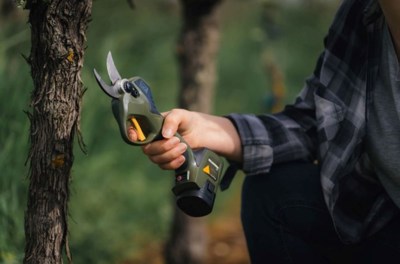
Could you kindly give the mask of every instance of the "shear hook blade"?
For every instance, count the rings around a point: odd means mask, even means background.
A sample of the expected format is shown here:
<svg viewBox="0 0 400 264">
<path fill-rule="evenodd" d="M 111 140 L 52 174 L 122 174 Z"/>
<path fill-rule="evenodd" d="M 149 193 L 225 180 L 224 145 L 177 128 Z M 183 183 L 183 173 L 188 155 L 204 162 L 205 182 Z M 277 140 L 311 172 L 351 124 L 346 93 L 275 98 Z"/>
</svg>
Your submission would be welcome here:
<svg viewBox="0 0 400 264">
<path fill-rule="evenodd" d="M 113 85 L 117 82 L 117 81 L 122 79 L 114 63 L 112 55 L 110 51 L 109 52 L 107 56 L 107 64 L 106 62 L 108 74 L 111 81 Z"/>
</svg>

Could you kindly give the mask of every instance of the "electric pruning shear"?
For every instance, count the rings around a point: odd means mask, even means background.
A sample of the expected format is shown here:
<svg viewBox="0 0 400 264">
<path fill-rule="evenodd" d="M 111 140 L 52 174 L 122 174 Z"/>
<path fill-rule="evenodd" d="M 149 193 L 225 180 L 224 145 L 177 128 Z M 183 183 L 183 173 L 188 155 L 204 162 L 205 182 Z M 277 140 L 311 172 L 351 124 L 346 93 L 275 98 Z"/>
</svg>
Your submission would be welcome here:
<svg viewBox="0 0 400 264">
<path fill-rule="evenodd" d="M 143 145 L 163 138 L 161 132 L 164 120 L 164 118 L 157 109 L 154 102 L 150 88 L 146 82 L 140 77 L 122 78 L 115 65 L 110 51 L 107 57 L 107 69 L 109 77 L 111 81 L 111 85 L 107 84 L 94 68 L 94 74 L 98 84 L 103 91 L 111 98 L 112 111 L 119 127 L 121 136 L 126 143 L 133 145 Z M 196 150 L 192 150 L 179 134 L 175 134 L 179 139 L 188 146 L 184 154 L 186 161 L 179 168 L 175 170 L 175 184 L 172 190 L 176 198 L 177 205 L 182 211 L 191 216 L 197 217 L 207 215 L 212 211 L 217 189 L 220 183 L 224 166 L 224 162 L 222 158 L 213 152 L 205 148 Z M 127 133 L 129 127 L 133 127 L 137 134 L 137 141 L 134 142 L 129 139 Z"/>
</svg>

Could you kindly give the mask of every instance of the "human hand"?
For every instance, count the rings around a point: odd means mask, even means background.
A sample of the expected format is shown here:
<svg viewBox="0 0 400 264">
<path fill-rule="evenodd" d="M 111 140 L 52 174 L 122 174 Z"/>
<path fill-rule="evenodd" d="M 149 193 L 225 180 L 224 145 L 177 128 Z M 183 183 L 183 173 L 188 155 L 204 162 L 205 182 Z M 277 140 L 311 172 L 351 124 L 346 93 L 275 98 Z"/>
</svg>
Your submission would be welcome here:
<svg viewBox="0 0 400 264">
<path fill-rule="evenodd" d="M 153 162 L 163 169 L 174 170 L 180 167 L 185 161 L 183 154 L 186 150 L 188 145 L 193 149 L 201 148 L 205 147 L 229 159 L 237 161 L 241 161 L 242 158 L 240 138 L 234 126 L 227 118 L 196 112 L 179 109 L 174 109 L 168 112 L 163 113 L 164 119 L 162 130 L 163 139 L 142 146 L 142 150 L 149 158 Z M 138 136 L 133 126 L 128 128 L 128 138 L 132 141 L 138 141 Z M 186 143 L 184 143 L 175 135 L 179 133 Z"/>
<path fill-rule="evenodd" d="M 193 136 L 196 121 L 195 118 L 197 113 L 181 109 L 176 109 L 161 114 L 165 117 L 162 132 L 163 139 L 142 146 L 143 153 L 148 156 L 150 160 L 158 165 L 163 169 L 177 169 L 184 163 L 185 159 L 183 155 L 187 148 L 187 144 L 193 147 L 197 144 L 195 140 L 196 136 Z M 133 142 L 138 141 L 138 134 L 134 127 L 130 126 L 128 129 L 128 138 Z M 176 135 L 177 131 L 181 135 L 188 144 L 182 142 Z"/>
</svg>

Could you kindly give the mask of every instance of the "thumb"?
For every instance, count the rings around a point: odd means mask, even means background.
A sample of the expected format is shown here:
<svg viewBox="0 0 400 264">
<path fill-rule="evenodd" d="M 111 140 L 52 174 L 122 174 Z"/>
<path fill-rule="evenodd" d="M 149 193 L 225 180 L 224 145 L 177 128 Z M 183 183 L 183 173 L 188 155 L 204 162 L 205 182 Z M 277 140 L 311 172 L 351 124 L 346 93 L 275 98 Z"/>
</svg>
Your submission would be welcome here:
<svg viewBox="0 0 400 264">
<path fill-rule="evenodd" d="M 181 121 L 180 120 L 179 114 L 176 114 L 176 112 L 172 110 L 173 111 L 163 113 L 161 114 L 165 117 L 164 122 L 162 129 L 162 136 L 167 139 L 173 137 L 177 132 L 179 125 Z"/>
</svg>

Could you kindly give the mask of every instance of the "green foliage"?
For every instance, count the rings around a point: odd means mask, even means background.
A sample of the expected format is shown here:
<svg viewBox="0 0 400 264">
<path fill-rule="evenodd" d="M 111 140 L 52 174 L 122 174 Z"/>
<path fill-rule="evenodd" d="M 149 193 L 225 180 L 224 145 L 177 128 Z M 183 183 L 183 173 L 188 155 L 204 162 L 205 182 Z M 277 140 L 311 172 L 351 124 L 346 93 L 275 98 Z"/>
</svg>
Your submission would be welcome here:
<svg viewBox="0 0 400 264">
<path fill-rule="evenodd" d="M 10 37 L 6 39 L 6 35 L 1 34 L 0 39 L 0 76 L 1 83 L 0 86 L 0 97 L 1 101 L 0 108 L 0 166 L 1 170 L 0 183 L 0 263 L 20 263 L 22 258 L 22 251 L 24 244 L 23 214 L 26 201 L 26 189 L 27 183 L 26 178 L 27 170 L 24 165 L 28 149 L 28 138 L 29 122 L 23 110 L 26 110 L 29 97 L 29 92 L 31 85 L 28 66 L 23 60 L 22 56 L 15 56 L 15 54 L 19 54 L 28 47 L 27 38 L 22 36 L 26 36 L 27 30 L 21 31 L 21 27 L 14 27 L 15 31 L 8 27 L 4 27 L 4 32 L 8 33 Z"/>
<path fill-rule="evenodd" d="M 127 259 L 155 240 L 161 241 L 167 237 L 172 205 L 172 173 L 160 170 L 146 159 L 139 148 L 126 145 L 121 139 L 110 109 L 110 99 L 101 92 L 92 75 L 93 67 L 106 77 L 105 61 L 107 53 L 111 49 L 116 64 L 122 75 L 129 77 L 137 75 L 142 77 L 151 85 L 155 101 L 161 112 L 176 106 L 178 79 L 175 56 L 175 44 L 180 28 L 179 8 L 169 1 L 138 1 L 135 10 L 129 9 L 125 1 L 98 1 L 93 2 L 93 20 L 89 26 L 87 47 L 82 78 L 87 89 L 84 97 L 81 121 L 81 128 L 88 151 L 85 156 L 76 145 L 71 189 L 70 210 L 70 244 L 75 263 L 116 263 Z M 261 19 L 263 10 L 257 1 L 225 1 L 221 14 L 221 48 L 218 57 L 218 79 L 214 110 L 216 114 L 226 114 L 232 112 L 263 112 L 264 107 L 262 98 L 270 92 L 270 78 L 263 69 L 262 54 L 267 50 L 283 70 L 288 91 L 288 101 L 293 99 L 302 86 L 304 78 L 312 72 L 315 61 L 322 47 L 322 39 L 332 18 L 333 10 L 329 5 L 320 3 L 308 6 L 278 6 L 272 15 L 277 35 L 268 35 Z M 28 149 L 29 121 L 23 110 L 29 110 L 29 96 L 33 88 L 28 66 L 20 54 L 30 54 L 29 31 L 26 24 L 26 11 L 20 10 L 22 19 L 3 22 L 0 34 L 0 167 L 2 172 L 0 178 L 0 263 L 20 263 L 24 251 L 23 214 L 26 205 L 27 171 L 25 164 Z M 240 185 L 236 183 L 234 189 L 219 194 L 212 218 L 216 218 Z"/>
</svg>

